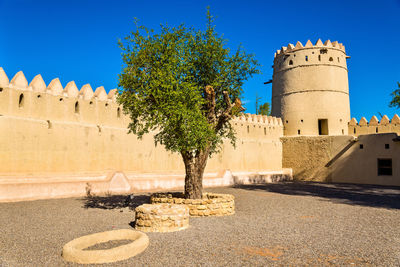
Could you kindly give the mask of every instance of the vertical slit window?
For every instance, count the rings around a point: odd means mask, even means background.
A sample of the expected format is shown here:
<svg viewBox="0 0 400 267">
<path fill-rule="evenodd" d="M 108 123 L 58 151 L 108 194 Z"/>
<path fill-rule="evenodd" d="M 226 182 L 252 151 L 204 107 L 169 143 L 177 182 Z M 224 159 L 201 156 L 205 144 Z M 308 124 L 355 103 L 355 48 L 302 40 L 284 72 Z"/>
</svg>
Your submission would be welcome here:
<svg viewBox="0 0 400 267">
<path fill-rule="evenodd" d="M 19 105 L 18 103 L 19 108 L 22 108 L 24 105 L 24 95 L 22 94 L 20 94 L 19 99 Z"/>
<path fill-rule="evenodd" d="M 75 104 L 75 113 L 78 114 L 79 114 L 79 104 L 78 100 Z"/>
</svg>

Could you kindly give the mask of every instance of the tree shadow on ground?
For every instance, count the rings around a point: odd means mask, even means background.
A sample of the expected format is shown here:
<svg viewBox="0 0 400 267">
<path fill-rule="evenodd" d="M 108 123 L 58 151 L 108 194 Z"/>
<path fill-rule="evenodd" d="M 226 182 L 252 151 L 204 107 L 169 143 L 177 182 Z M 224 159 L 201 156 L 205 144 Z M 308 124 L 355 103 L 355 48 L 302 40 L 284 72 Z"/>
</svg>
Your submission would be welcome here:
<svg viewBox="0 0 400 267">
<path fill-rule="evenodd" d="M 84 208 L 112 209 L 116 209 L 129 208 L 133 210 L 138 206 L 143 204 L 150 203 L 150 195 L 142 194 L 143 195 L 121 195 L 99 196 L 88 196 L 83 199 L 84 203 Z M 133 196 L 133 198 L 129 197 Z"/>
<path fill-rule="evenodd" d="M 233 187 L 248 190 L 254 190 L 265 191 L 289 195 L 312 196 L 324 198 L 328 201 L 345 204 L 394 209 L 400 209 L 400 187 L 390 186 L 367 185 L 351 184 L 337 184 L 329 183 L 307 182 L 297 181 L 299 182 L 286 182 L 266 184 L 244 185 L 237 185 Z"/>
</svg>

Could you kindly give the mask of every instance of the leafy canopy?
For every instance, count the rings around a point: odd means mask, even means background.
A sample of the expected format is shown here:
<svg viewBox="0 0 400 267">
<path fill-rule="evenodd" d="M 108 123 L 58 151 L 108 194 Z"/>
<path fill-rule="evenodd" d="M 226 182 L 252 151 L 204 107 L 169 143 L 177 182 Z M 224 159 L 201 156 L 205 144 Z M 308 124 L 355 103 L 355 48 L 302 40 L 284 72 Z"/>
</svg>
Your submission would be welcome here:
<svg viewBox="0 0 400 267">
<path fill-rule="evenodd" d="M 216 33 L 213 18 L 207 11 L 208 24 L 205 31 L 189 28 L 182 24 L 178 27 L 173 27 L 162 25 L 159 33 L 142 26 L 135 20 L 136 30 L 132 32 L 119 43 L 124 64 L 123 72 L 119 76 L 120 93 L 117 100 L 123 107 L 125 113 L 130 115 L 129 131 L 135 134 L 140 138 L 145 134 L 151 131 L 155 132 L 155 142 L 165 145 L 166 149 L 175 152 L 186 152 L 195 153 L 199 151 L 207 151 L 210 155 L 218 150 L 223 138 L 229 138 L 234 145 L 235 138 L 234 131 L 229 121 L 231 117 L 242 111 L 239 99 L 242 93 L 243 82 L 254 74 L 259 73 L 258 64 L 252 55 L 246 54 L 240 46 L 234 54 L 226 46 L 226 41 Z"/>
<path fill-rule="evenodd" d="M 265 115 L 269 116 L 270 114 L 270 104 L 269 102 L 265 102 L 265 103 L 260 105 L 258 109 L 258 114 L 263 115 Z"/>
<path fill-rule="evenodd" d="M 398 88 L 399 89 L 395 89 L 391 94 L 392 98 L 393 97 L 389 105 L 391 107 L 393 107 L 400 108 L 400 82 L 397 82 Z"/>
</svg>

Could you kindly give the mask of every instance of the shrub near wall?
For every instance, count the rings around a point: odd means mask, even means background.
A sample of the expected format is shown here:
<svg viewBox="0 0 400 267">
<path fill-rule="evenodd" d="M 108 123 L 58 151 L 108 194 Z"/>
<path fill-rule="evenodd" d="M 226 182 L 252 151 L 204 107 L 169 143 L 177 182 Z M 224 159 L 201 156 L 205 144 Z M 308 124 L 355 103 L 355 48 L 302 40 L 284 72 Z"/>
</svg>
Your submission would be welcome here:
<svg viewBox="0 0 400 267">
<path fill-rule="evenodd" d="M 190 216 L 194 216 L 198 217 L 205 216 L 219 216 L 232 215 L 235 213 L 234 196 L 229 194 L 204 193 L 202 199 L 184 199 L 184 193 L 157 193 L 152 195 L 150 200 L 152 204 L 160 203 L 183 204 L 187 205 L 189 208 L 189 212 Z"/>
</svg>

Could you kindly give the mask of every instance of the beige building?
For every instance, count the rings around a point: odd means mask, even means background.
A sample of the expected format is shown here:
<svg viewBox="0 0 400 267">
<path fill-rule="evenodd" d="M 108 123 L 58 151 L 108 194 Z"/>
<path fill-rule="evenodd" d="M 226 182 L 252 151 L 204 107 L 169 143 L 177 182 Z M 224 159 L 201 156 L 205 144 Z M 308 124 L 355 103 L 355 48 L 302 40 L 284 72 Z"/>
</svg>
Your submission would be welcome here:
<svg viewBox="0 0 400 267">
<path fill-rule="evenodd" d="M 209 160 L 204 177 L 204 186 L 225 186 L 235 184 L 269 182 L 292 179 L 306 180 L 394 185 L 400 185 L 399 147 L 400 119 L 396 114 L 390 121 L 386 115 L 379 121 L 375 116 L 368 122 L 364 117 L 358 122 L 354 119 L 350 120 L 349 96 L 345 47 L 341 43 L 318 40 L 314 46 L 309 40 L 304 47 L 299 41 L 295 46 L 290 44 L 276 52 L 274 63 L 272 104 L 272 116 L 245 114 L 231 121 L 237 133 L 237 145 L 235 149 L 229 142 L 223 144 L 222 151 Z M 73 81 L 63 86 L 56 77 L 47 86 L 39 74 L 29 83 L 21 71 L 10 80 L 4 70 L 0 69 L 0 201 L 11 201 L 84 195 L 89 192 L 97 194 L 182 189 L 184 184 L 184 168 L 180 155 L 168 152 L 161 146 L 155 146 L 152 133 L 140 140 L 126 131 L 129 119 L 115 101 L 117 89 L 110 90 L 108 94 L 102 86 L 93 90 L 88 83 L 79 90 Z"/>
</svg>

